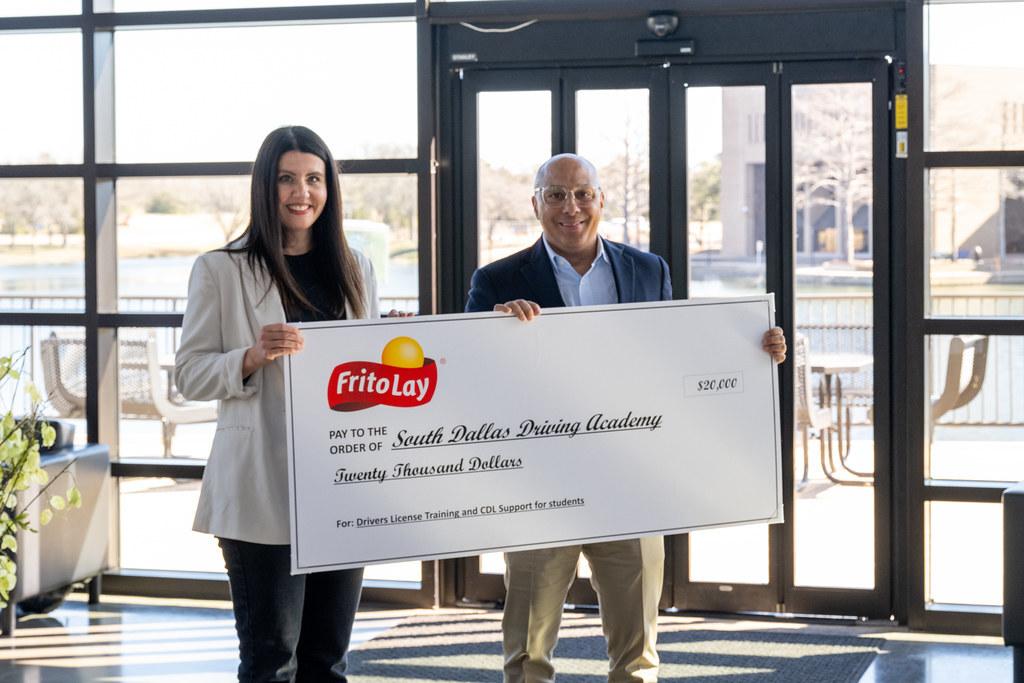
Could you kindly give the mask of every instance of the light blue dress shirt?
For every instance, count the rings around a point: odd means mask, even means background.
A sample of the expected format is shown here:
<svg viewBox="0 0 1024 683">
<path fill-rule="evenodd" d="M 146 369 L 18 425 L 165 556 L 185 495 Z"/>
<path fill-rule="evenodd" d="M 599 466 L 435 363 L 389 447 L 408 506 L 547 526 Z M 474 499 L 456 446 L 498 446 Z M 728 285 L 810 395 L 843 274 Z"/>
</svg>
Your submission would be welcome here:
<svg viewBox="0 0 1024 683">
<path fill-rule="evenodd" d="M 618 294 L 610 261 L 604 249 L 602 239 L 598 237 L 598 250 L 595 258 L 586 273 L 581 276 L 565 258 L 554 252 L 546 240 L 546 236 L 542 236 L 543 243 L 552 265 L 559 291 L 566 306 L 593 305 L 604 305 L 618 303 Z"/>
</svg>

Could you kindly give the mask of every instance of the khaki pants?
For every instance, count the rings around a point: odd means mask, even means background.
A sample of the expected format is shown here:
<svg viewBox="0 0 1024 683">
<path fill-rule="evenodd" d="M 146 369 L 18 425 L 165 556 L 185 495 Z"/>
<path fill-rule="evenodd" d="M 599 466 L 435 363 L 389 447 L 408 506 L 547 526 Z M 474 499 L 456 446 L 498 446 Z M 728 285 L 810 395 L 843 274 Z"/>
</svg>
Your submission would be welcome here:
<svg viewBox="0 0 1024 683">
<path fill-rule="evenodd" d="M 503 619 L 504 683 L 550 683 L 556 677 L 551 660 L 556 643 L 565 598 L 573 580 L 580 551 L 588 560 L 592 569 L 591 582 L 598 596 L 603 629 L 607 642 L 609 658 L 608 683 L 652 683 L 657 680 L 658 656 L 655 648 L 658 608 L 662 587 L 664 560 L 663 537 L 656 537 L 507 553 L 505 581 L 507 591 Z"/>
</svg>

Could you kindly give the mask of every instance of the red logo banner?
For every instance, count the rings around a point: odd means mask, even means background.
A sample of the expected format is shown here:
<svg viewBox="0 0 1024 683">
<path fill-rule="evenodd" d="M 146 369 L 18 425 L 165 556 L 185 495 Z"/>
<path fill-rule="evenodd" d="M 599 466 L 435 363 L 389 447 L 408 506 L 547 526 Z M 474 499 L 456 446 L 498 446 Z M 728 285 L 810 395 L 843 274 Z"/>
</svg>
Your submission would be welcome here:
<svg viewBox="0 0 1024 683">
<path fill-rule="evenodd" d="M 416 407 L 427 403 L 432 399 L 437 381 L 437 367 L 432 358 L 424 358 L 422 367 L 408 368 L 367 361 L 356 361 L 340 364 L 334 368 L 327 386 L 327 401 L 332 410 L 346 412 L 361 410 L 377 405 L 385 405 L 395 407 Z"/>
</svg>

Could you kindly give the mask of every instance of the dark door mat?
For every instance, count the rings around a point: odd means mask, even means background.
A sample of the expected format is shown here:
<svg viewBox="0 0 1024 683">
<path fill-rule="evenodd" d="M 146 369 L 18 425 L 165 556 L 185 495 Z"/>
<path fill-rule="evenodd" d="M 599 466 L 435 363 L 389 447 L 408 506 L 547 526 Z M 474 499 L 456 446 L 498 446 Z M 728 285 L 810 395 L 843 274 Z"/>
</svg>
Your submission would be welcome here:
<svg viewBox="0 0 1024 683">
<path fill-rule="evenodd" d="M 677 622 L 659 625 L 658 648 L 661 659 L 660 682 L 770 683 L 856 683 L 871 663 L 884 639 L 796 632 L 793 628 L 775 628 L 731 630 Z M 362 645 L 350 654 L 350 669 L 354 683 L 410 683 L 420 681 L 439 681 L 481 683 L 501 681 L 501 645 L 500 614 L 469 612 L 462 614 L 443 613 L 410 617 L 398 626 Z M 597 617 L 566 615 L 554 659 L 559 683 L 594 683 L 606 680 L 606 648 Z"/>
</svg>

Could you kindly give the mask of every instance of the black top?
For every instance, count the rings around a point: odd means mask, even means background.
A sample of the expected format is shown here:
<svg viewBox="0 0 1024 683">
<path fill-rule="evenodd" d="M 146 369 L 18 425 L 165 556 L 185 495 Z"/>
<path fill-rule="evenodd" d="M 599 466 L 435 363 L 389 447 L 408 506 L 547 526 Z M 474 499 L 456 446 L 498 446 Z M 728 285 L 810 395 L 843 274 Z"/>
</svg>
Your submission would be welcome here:
<svg viewBox="0 0 1024 683">
<path fill-rule="evenodd" d="M 326 311 L 330 310 L 329 300 L 312 251 L 299 255 L 284 255 L 291 274 L 298 284 L 303 294 L 318 310 L 303 307 L 298 312 L 287 312 L 288 322 L 310 322 L 335 319 Z M 344 310 L 339 319 L 346 319 Z"/>
</svg>

